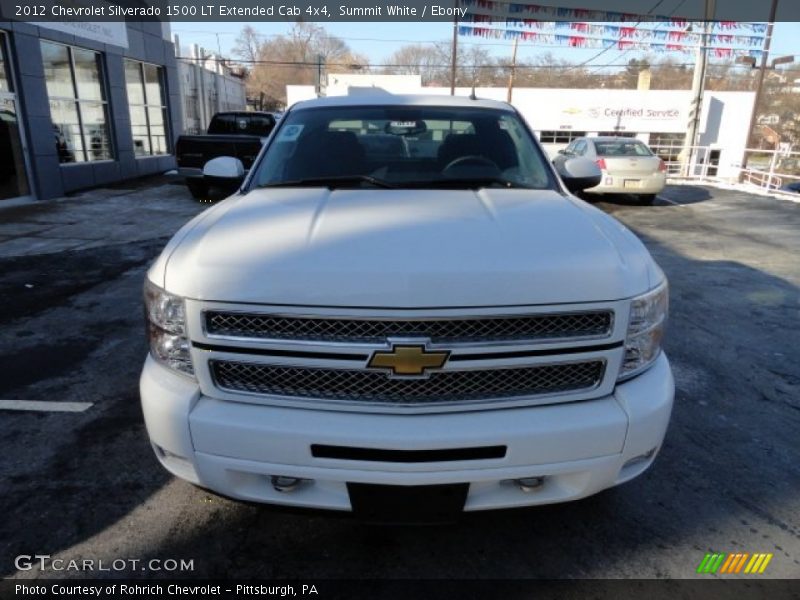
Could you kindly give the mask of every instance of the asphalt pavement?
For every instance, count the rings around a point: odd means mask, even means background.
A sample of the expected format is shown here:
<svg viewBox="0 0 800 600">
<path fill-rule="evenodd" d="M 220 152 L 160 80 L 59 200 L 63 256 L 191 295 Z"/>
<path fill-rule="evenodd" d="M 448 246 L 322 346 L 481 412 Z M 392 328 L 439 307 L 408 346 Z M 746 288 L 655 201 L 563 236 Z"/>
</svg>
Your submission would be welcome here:
<svg viewBox="0 0 800 600">
<path fill-rule="evenodd" d="M 158 464 L 147 442 L 138 397 L 138 378 L 146 352 L 141 296 L 144 271 L 174 230 L 203 208 L 183 188 L 157 179 L 50 202 L 0 210 L 0 399 L 80 403 L 81 412 L 0 411 L 0 576 L 26 578 L 49 576 L 83 577 L 91 574 L 16 568 L 16 556 L 40 554 L 67 559 L 192 560 L 192 570 L 178 573 L 127 567 L 113 576 L 389 578 L 691 578 L 706 552 L 767 552 L 775 555 L 762 578 L 800 578 L 800 203 L 699 186 L 670 186 L 653 206 L 639 206 L 623 197 L 597 203 L 640 235 L 671 280 L 671 311 L 666 348 L 677 380 L 676 404 L 665 444 L 652 469 L 634 481 L 582 501 L 540 508 L 469 515 L 455 524 L 430 527 L 380 527 L 330 515 L 292 513 L 229 501 L 171 477 Z"/>
</svg>

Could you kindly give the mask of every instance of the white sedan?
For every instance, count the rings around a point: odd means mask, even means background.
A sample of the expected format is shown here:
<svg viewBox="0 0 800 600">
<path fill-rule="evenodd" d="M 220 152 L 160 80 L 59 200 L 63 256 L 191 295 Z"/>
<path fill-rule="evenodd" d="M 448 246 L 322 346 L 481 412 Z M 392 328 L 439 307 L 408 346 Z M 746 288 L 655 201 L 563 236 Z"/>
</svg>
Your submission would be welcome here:
<svg viewBox="0 0 800 600">
<path fill-rule="evenodd" d="M 591 194 L 610 194 L 623 193 L 637 195 L 643 203 L 650 204 L 666 185 L 666 166 L 663 160 L 657 156 L 642 141 L 624 137 L 582 137 L 574 140 L 564 149 L 559 151 L 559 155 L 553 162 L 557 164 L 575 156 L 580 156 L 594 160 L 602 172 L 601 184 L 584 191 Z"/>
</svg>

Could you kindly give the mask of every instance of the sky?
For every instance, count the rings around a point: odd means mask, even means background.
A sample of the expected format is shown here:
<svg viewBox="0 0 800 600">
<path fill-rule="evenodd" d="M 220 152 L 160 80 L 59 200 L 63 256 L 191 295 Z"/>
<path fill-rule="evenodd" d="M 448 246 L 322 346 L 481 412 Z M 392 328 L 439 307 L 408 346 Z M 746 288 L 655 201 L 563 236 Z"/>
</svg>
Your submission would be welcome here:
<svg viewBox="0 0 800 600">
<path fill-rule="evenodd" d="M 330 34 L 345 40 L 354 52 L 368 56 L 371 63 L 380 63 L 401 46 L 412 43 L 448 41 L 452 39 L 452 23 L 397 23 L 381 22 L 361 23 L 343 22 L 335 23 L 327 22 L 322 24 Z M 252 25 L 258 33 L 268 38 L 286 33 L 292 24 L 285 22 L 223 23 L 173 22 L 171 30 L 179 35 L 181 45 L 185 48 L 194 43 L 201 45 L 210 53 L 217 53 L 219 47 L 224 57 L 232 57 L 231 50 L 239 33 L 245 25 Z M 800 65 L 800 22 L 777 22 L 774 27 L 770 57 L 796 54 Z M 578 63 L 588 60 L 598 54 L 599 50 L 563 47 L 544 47 L 521 41 L 518 50 L 518 60 L 528 59 L 549 52 L 558 58 Z M 459 45 L 481 45 L 498 57 L 510 57 L 512 42 L 501 40 L 479 40 L 475 38 L 459 37 Z M 612 49 L 592 60 L 587 67 L 593 65 L 624 64 L 632 58 L 639 57 L 641 53 Z M 669 56 L 685 58 L 688 63 L 694 60 L 690 55 L 675 53 Z"/>
</svg>

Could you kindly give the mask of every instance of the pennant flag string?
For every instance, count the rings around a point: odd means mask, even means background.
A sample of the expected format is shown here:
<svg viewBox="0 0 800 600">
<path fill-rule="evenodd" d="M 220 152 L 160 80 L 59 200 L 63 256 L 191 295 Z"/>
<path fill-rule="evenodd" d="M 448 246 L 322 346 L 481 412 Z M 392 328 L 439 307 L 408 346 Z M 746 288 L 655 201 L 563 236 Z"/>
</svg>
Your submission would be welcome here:
<svg viewBox="0 0 800 600">
<path fill-rule="evenodd" d="M 611 22 L 654 22 L 667 23 L 672 28 L 685 29 L 693 22 L 687 18 L 659 15 L 650 15 L 590 9 L 559 7 L 494 0 L 460 0 L 460 5 L 471 9 L 470 13 L 473 18 L 479 14 L 483 17 L 508 17 L 524 21 L 535 19 L 541 21 L 588 21 Z M 768 24 L 761 22 L 714 21 L 713 30 L 728 32 L 738 30 L 745 30 L 759 36 L 764 36 Z"/>
<path fill-rule="evenodd" d="M 536 43 L 542 45 L 553 45 L 578 48 L 616 48 L 622 50 L 639 50 L 657 53 L 676 52 L 688 53 L 696 51 L 697 46 L 685 43 L 683 38 L 671 36 L 667 36 L 664 43 L 617 37 L 592 37 L 552 31 L 533 31 L 514 29 L 503 29 L 481 26 L 466 25 L 460 24 L 457 32 L 461 36 L 472 36 L 486 39 L 517 40 Z M 757 59 L 761 58 L 762 50 L 757 49 L 729 47 L 711 47 L 710 51 L 713 57 L 726 58 L 738 56 L 751 56 Z M 735 36 L 728 36 L 724 39 L 732 38 L 735 43 Z"/>
</svg>

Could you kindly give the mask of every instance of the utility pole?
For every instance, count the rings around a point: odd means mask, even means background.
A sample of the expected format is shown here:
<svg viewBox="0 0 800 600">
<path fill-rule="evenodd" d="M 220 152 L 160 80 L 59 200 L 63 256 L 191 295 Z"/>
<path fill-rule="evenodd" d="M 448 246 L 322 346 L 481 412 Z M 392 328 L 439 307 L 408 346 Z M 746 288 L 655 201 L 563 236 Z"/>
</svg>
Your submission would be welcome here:
<svg viewBox="0 0 800 600">
<path fill-rule="evenodd" d="M 455 96 L 457 62 L 458 30 L 458 18 L 454 15 L 453 26 L 453 33 L 451 53 L 451 69 L 450 80 L 451 85 L 450 96 Z M 458 0 L 454 0 L 454 7 L 458 9 Z M 455 13 L 457 16 L 458 11 L 456 9 Z"/>
<path fill-rule="evenodd" d="M 317 97 L 321 97 L 326 95 L 326 83 L 324 74 L 325 58 L 322 54 L 317 54 L 317 70 L 315 78 L 315 88 Z"/>
<path fill-rule="evenodd" d="M 769 14 L 768 23 L 764 47 L 761 58 L 753 107 L 748 127 L 744 154 L 741 163 L 742 169 L 746 169 L 748 156 L 746 149 L 750 147 L 753 140 L 753 130 L 756 122 L 758 109 L 761 98 L 771 43 L 773 28 L 777 10 L 778 0 L 772 0 Z"/>
<path fill-rule="evenodd" d="M 696 54 L 696 62 L 693 75 L 692 90 L 692 99 L 689 114 L 689 122 L 682 152 L 682 175 L 688 177 L 695 144 L 699 128 L 701 110 L 702 106 L 707 58 L 707 47 L 713 27 L 713 18 L 715 10 L 715 0 L 705 0 L 704 23 L 703 30 L 701 34 L 701 42 Z"/>
<path fill-rule="evenodd" d="M 515 76 L 516 65 L 516 61 L 518 45 L 518 37 L 515 37 L 513 47 L 512 55 L 511 68 L 509 78 L 507 94 L 507 102 L 511 103 L 512 99 L 512 95 Z"/>
<path fill-rule="evenodd" d="M 218 49 L 216 64 L 216 74 L 214 80 L 215 84 L 216 104 L 216 112 L 220 112 L 222 109 L 222 102 L 220 85 L 223 74 L 222 55 L 219 35 L 217 32 L 216 38 Z M 226 85 L 224 89 L 227 89 Z"/>
</svg>

